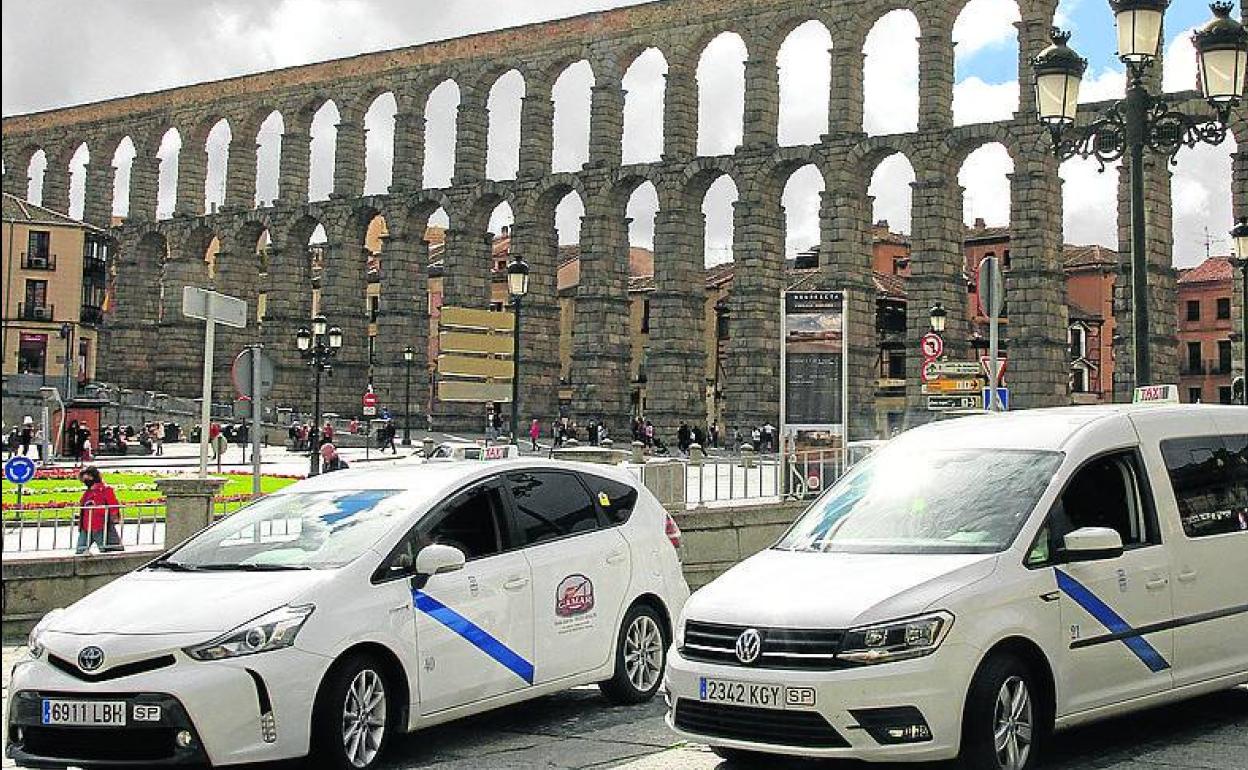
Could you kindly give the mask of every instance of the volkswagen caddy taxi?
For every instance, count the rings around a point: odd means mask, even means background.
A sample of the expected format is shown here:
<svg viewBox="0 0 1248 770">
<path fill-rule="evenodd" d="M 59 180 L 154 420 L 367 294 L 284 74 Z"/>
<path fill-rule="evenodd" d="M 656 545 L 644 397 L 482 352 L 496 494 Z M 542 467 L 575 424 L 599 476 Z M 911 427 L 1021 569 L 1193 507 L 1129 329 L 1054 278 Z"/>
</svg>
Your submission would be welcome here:
<svg viewBox="0 0 1248 770">
<path fill-rule="evenodd" d="M 509 460 L 493 463 L 459 462 L 333 473 L 297 483 L 226 518 L 141 569 L 42 619 L 29 638 L 31 659 L 16 666 L 9 687 L 7 755 L 23 765 L 36 767 L 231 764 L 310 756 L 317 766 L 369 769 L 377 763 L 391 736 L 585 683 L 598 683 L 611 700 L 627 703 L 650 699 L 660 686 L 672 625 L 688 595 L 667 513 L 629 474 L 603 466 Z"/>
<path fill-rule="evenodd" d="M 1051 731 L 1248 682 L 1248 408 L 1162 404 L 1051 409 L 957 419 L 915 429 L 897 438 L 852 470 L 809 508 L 774 546 L 745 561 L 692 596 L 679 623 L 668 669 L 669 723 L 681 736 L 703 742 L 730 759 L 760 752 L 879 761 L 961 760 L 960 766 L 982 770 L 1031 769 Z"/>
</svg>

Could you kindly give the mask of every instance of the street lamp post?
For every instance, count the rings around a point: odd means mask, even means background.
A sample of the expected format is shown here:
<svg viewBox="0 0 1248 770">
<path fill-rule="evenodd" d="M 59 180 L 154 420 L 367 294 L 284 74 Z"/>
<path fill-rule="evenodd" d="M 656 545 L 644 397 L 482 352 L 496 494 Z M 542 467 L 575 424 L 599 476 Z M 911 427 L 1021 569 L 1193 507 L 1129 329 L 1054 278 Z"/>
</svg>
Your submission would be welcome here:
<svg viewBox="0 0 1248 770">
<path fill-rule="evenodd" d="M 342 345 L 343 340 L 341 328 L 334 326 L 330 327 L 325 316 L 319 314 L 312 319 L 311 331 L 305 327 L 299 329 L 296 335 L 296 344 L 301 357 L 314 371 L 314 401 L 312 427 L 309 435 L 310 455 L 310 475 L 317 475 L 320 471 L 320 447 L 321 391 L 322 373 L 332 372 L 332 362 Z"/>
<path fill-rule="evenodd" d="M 929 319 L 931 328 L 934 333 L 938 335 L 942 335 L 946 328 L 948 311 L 944 308 L 942 303 L 938 302 L 933 305 L 929 312 Z"/>
<path fill-rule="evenodd" d="M 410 426 L 411 394 L 411 366 L 414 359 L 415 352 L 413 347 L 408 346 L 403 349 L 403 357 L 405 368 L 404 428 L 402 444 L 405 446 L 411 446 Z"/>
<path fill-rule="evenodd" d="M 1119 57 L 1129 70 L 1125 98 L 1112 105 L 1103 115 L 1087 125 L 1077 126 L 1079 89 L 1088 63 L 1067 45 L 1071 35 L 1054 28 L 1051 45 L 1033 60 L 1038 118 L 1051 132 L 1056 156 L 1062 161 L 1076 157 L 1097 159 L 1103 172 L 1107 165 L 1126 156 L 1129 160 L 1131 200 L 1131 293 L 1134 372 L 1137 386 L 1153 384 L 1149 350 L 1148 271 L 1143 163 L 1146 148 L 1174 160 L 1181 148 L 1202 144 L 1219 145 L 1226 139 L 1231 110 L 1242 100 L 1248 63 L 1248 31 L 1231 17 L 1232 3 L 1221 0 L 1210 5 L 1215 18 L 1193 35 L 1203 95 L 1217 115 L 1210 118 L 1196 118 L 1171 107 L 1164 97 L 1151 94 L 1144 79 L 1160 52 L 1164 15 L 1171 0 L 1109 0 L 1116 21 Z"/>
<path fill-rule="evenodd" d="M 1244 353 L 1244 370 L 1242 375 L 1241 396 L 1241 402 L 1248 407 L 1248 217 L 1241 217 L 1231 232 L 1233 243 L 1234 255 L 1231 259 L 1232 266 L 1240 269 L 1242 278 L 1241 295 L 1241 331 L 1240 335 Z"/>
<path fill-rule="evenodd" d="M 519 390 L 521 357 L 520 348 L 520 332 L 522 299 L 528 292 L 530 266 L 517 255 L 507 264 L 508 291 L 512 301 L 514 317 L 513 330 L 513 362 L 511 408 L 511 443 L 518 446 L 519 412 Z"/>
</svg>

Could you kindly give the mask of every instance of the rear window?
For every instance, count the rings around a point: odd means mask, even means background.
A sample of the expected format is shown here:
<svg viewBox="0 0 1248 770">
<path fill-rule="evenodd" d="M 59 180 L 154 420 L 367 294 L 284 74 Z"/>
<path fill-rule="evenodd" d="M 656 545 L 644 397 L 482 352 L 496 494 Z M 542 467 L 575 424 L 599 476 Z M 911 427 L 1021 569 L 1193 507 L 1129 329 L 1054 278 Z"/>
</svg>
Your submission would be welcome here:
<svg viewBox="0 0 1248 770">
<path fill-rule="evenodd" d="M 583 478 L 610 523 L 621 524 L 627 522 L 636 504 L 638 497 L 637 491 L 633 486 L 613 480 L 586 474 Z"/>
<path fill-rule="evenodd" d="M 1232 435 L 1185 438 L 1162 441 L 1161 447 L 1170 480 L 1174 491 L 1183 528 L 1188 537 L 1194 538 L 1248 531 L 1248 435 Z"/>
</svg>

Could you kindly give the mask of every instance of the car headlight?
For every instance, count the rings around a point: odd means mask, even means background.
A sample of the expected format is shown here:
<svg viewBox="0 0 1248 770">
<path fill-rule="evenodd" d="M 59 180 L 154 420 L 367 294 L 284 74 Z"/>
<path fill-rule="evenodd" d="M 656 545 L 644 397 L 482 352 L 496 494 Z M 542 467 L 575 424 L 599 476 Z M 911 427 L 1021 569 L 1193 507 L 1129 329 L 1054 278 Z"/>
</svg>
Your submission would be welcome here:
<svg viewBox="0 0 1248 770">
<path fill-rule="evenodd" d="M 928 655 L 937 650 L 947 635 L 954 621 L 954 615 L 944 611 L 893 622 L 855 628 L 847 632 L 838 657 L 849 662 L 864 664 L 876 664 L 910 659 Z"/>
<path fill-rule="evenodd" d="M 196 660 L 211 661 L 248 655 L 285 648 L 292 645 L 296 636 L 314 609 L 314 605 L 305 605 L 280 607 L 203 644 L 182 648 L 185 653 Z"/>
<path fill-rule="evenodd" d="M 52 620 L 64 610 L 61 608 L 56 608 L 45 615 L 32 629 L 28 637 L 27 645 L 28 651 L 31 657 L 36 659 L 40 658 L 45 650 L 42 640 L 43 635 Z"/>
</svg>

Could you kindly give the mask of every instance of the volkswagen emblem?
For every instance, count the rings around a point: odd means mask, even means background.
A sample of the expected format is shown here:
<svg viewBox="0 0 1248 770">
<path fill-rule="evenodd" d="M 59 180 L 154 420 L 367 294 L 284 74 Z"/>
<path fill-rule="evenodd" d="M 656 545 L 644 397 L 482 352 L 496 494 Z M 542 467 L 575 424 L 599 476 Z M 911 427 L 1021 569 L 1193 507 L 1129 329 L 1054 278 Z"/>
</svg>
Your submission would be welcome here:
<svg viewBox="0 0 1248 770">
<path fill-rule="evenodd" d="M 736 642 L 735 649 L 736 656 L 741 663 L 748 665 L 753 663 L 759 658 L 761 651 L 761 635 L 756 629 L 750 628 L 741 633 Z"/>
<path fill-rule="evenodd" d="M 103 665 L 104 659 L 104 653 L 101 648 L 94 646 L 86 646 L 79 652 L 77 660 L 79 668 L 85 672 L 93 672 L 99 669 Z"/>
</svg>

